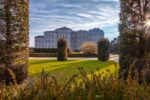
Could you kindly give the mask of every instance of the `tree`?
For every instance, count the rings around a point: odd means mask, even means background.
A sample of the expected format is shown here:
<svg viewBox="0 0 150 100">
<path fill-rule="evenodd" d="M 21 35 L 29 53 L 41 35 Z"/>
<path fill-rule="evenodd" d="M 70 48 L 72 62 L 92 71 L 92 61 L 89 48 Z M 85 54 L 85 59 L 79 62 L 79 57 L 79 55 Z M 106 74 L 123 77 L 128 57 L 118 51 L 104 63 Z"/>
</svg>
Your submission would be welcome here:
<svg viewBox="0 0 150 100">
<path fill-rule="evenodd" d="M 0 77 L 1 77 L 0 81 L 5 80 L 7 84 L 8 83 L 13 81 L 10 77 L 10 75 L 5 75 L 9 73 L 6 73 L 10 70 L 15 73 L 16 80 L 19 84 L 20 83 L 27 77 L 28 70 L 27 72 L 28 66 L 28 33 L 29 28 L 28 27 L 29 15 L 29 11 L 28 9 L 29 5 L 29 1 L 27 0 L 1 0 L 0 3 L 0 35 L 4 38 L 0 40 L 4 42 L 0 44 L 0 62 L 1 68 L 0 68 L 2 72 L 0 73 Z"/>
<path fill-rule="evenodd" d="M 100 40 L 98 42 L 98 59 L 104 61 L 108 60 L 109 58 L 109 43 L 108 39 L 104 38 L 100 38 Z"/>
<path fill-rule="evenodd" d="M 117 54 L 119 54 L 119 38 L 114 38 L 110 43 L 110 53 Z"/>
<path fill-rule="evenodd" d="M 97 45 L 93 42 L 84 42 L 81 46 L 81 52 L 83 52 L 85 54 L 96 54 L 97 52 Z"/>
<path fill-rule="evenodd" d="M 63 38 L 62 38 L 58 40 L 58 46 L 57 44 L 58 48 L 57 46 L 58 50 L 57 59 L 59 61 L 63 61 L 67 60 L 68 55 L 67 50 L 68 50 L 67 47 L 67 43 L 65 39 Z"/>
<path fill-rule="evenodd" d="M 119 27 L 120 35 L 120 59 L 119 61 L 120 65 L 120 69 L 119 74 L 120 78 L 127 79 L 128 73 L 130 71 L 133 73 L 131 74 L 135 74 L 134 71 L 138 69 L 139 77 L 141 77 L 141 72 L 144 67 L 145 64 L 143 63 L 146 61 L 145 56 L 145 50 L 146 52 L 145 45 L 145 38 L 144 40 L 145 30 L 144 26 L 146 19 L 147 21 L 146 15 L 150 14 L 149 13 L 150 7 L 149 8 L 150 1 L 148 0 L 120 0 L 121 2 L 121 6 L 120 23 Z M 132 75 L 133 77 L 136 75 Z"/>
</svg>

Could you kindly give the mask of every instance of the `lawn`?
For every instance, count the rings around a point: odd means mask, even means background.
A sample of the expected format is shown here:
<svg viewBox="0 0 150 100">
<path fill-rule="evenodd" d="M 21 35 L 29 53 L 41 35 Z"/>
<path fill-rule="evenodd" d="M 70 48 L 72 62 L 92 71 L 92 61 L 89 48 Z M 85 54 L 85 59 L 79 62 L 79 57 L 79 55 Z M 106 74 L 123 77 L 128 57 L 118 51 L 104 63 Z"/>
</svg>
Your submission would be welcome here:
<svg viewBox="0 0 150 100">
<path fill-rule="evenodd" d="M 79 72 L 78 67 L 83 67 L 86 72 L 89 73 L 92 71 L 96 71 L 98 67 L 98 69 L 102 70 L 100 71 L 105 71 L 107 69 L 111 71 L 113 74 L 115 71 L 114 62 L 112 61 L 103 62 L 95 60 L 72 60 L 61 62 L 62 61 L 50 60 L 30 60 L 29 63 L 29 76 L 32 77 L 39 77 L 41 73 L 42 69 L 43 69 L 51 75 L 55 76 L 56 78 L 60 80 L 60 81 L 65 80 L 71 77 L 72 75 L 80 73 Z"/>
</svg>

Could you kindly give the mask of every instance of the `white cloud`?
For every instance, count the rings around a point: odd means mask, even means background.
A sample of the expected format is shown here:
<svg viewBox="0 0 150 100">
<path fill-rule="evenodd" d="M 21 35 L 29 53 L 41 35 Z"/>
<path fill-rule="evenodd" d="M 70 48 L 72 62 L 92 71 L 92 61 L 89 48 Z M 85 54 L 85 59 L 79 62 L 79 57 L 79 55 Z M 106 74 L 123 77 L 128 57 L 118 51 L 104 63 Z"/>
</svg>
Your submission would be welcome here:
<svg viewBox="0 0 150 100">
<path fill-rule="evenodd" d="M 64 26 L 69 27 L 75 30 L 77 30 L 82 29 L 80 30 L 86 29 L 86 30 L 97 27 L 103 28 L 106 33 L 106 36 L 111 39 L 112 37 L 116 37 L 118 34 L 118 29 L 117 25 L 119 22 L 119 0 L 31 0 L 30 3 L 30 45 L 33 46 L 34 42 L 34 41 L 33 37 L 37 35 L 43 34 L 43 31 L 52 30 L 56 29 L 57 28 L 62 27 Z"/>
</svg>

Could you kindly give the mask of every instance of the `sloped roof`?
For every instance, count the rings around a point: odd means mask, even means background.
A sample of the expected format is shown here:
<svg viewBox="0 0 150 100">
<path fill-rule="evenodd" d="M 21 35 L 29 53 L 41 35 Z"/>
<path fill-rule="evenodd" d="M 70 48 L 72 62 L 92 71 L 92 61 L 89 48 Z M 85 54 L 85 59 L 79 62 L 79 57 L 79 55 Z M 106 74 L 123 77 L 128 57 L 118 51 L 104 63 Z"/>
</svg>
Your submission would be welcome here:
<svg viewBox="0 0 150 100">
<path fill-rule="evenodd" d="M 34 38 L 44 38 L 44 36 L 37 36 Z"/>
<path fill-rule="evenodd" d="M 62 27 L 57 29 L 55 30 L 72 30 L 72 29 L 65 27 Z"/>
</svg>

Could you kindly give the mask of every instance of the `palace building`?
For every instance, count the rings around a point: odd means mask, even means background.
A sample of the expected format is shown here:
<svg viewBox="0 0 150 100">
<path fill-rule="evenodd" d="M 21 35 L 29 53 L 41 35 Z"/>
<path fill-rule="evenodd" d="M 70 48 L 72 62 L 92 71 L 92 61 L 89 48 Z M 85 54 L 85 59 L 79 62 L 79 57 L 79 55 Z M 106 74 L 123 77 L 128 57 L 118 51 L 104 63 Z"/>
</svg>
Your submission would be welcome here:
<svg viewBox="0 0 150 100">
<path fill-rule="evenodd" d="M 100 38 L 104 37 L 104 33 L 103 30 L 99 29 L 100 28 L 95 28 L 87 31 L 85 30 L 73 31 L 72 29 L 65 27 L 61 27 L 63 28 L 59 28 L 53 31 L 48 31 L 44 32 L 44 35 L 40 36 L 36 36 L 35 39 L 35 48 L 57 48 L 57 41 L 61 38 L 65 38 L 67 42 L 68 46 L 68 48 L 71 48 L 73 50 L 80 50 L 81 45 L 85 42 L 90 42 L 88 41 L 96 43 Z"/>
</svg>

